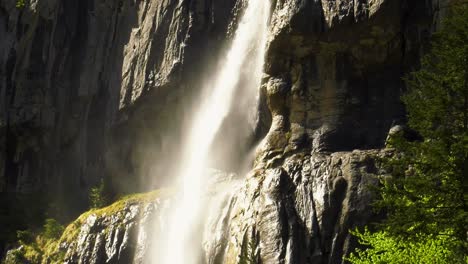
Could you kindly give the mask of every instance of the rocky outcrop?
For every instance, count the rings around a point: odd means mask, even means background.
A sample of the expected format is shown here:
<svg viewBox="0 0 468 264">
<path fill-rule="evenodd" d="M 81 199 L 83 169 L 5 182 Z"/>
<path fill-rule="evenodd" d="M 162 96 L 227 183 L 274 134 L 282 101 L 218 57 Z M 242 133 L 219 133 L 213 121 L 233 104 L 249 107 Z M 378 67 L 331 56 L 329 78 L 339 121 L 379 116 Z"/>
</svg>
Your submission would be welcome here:
<svg viewBox="0 0 468 264">
<path fill-rule="evenodd" d="M 66 228 L 61 237 L 55 241 L 49 241 L 44 244 L 37 243 L 32 245 L 24 244 L 17 248 L 9 251 L 4 262 L 8 264 L 25 263 L 95 263 L 142 263 L 152 253 L 150 236 L 157 225 L 157 217 L 165 216 L 170 199 L 167 191 L 154 191 L 154 192 L 126 197 L 105 208 L 92 210 L 83 214 Z M 41 257 L 30 258 L 35 255 L 39 255 Z"/>
<path fill-rule="evenodd" d="M 104 177 L 110 177 L 114 187 L 121 191 L 134 191 L 153 187 L 159 183 L 153 175 L 170 175 L 171 168 L 164 165 L 177 158 L 184 121 L 197 94 L 197 83 L 202 80 L 206 70 L 216 66 L 217 58 L 228 35 L 230 25 L 235 21 L 237 7 L 232 0 L 212 1 L 55 1 L 26 1 L 24 7 L 16 8 L 16 0 L 0 1 L 0 114 L 1 139 L 0 154 L 0 192 L 27 193 L 42 191 L 54 194 L 52 198 L 63 203 L 64 214 L 70 208 L 81 210 L 86 206 L 87 190 Z M 158 166 L 153 165 L 155 159 L 159 161 Z"/>
<path fill-rule="evenodd" d="M 85 199 L 80 194 L 104 175 L 111 175 L 122 180 L 131 179 L 120 186 L 137 185 L 134 174 L 145 178 L 170 172 L 165 165 L 177 155 L 177 147 L 170 142 L 178 142 L 185 114 L 197 92 L 196 83 L 216 65 L 216 58 L 236 15 L 238 4 L 233 0 L 215 1 L 124 1 L 92 2 L 33 1 L 22 8 L 15 8 L 15 0 L 4 0 L 0 7 L 2 117 L 2 173 L 0 189 L 9 192 L 30 192 L 46 185 L 57 185 L 56 191 L 65 190 L 67 198 L 74 189 L 78 191 L 67 202 Z M 273 2 L 270 39 L 267 57 L 265 89 L 274 118 L 274 129 L 284 117 L 283 130 L 292 130 L 295 137 L 302 138 L 302 133 L 314 143 L 314 148 L 331 151 L 380 146 L 392 122 L 400 122 L 404 114 L 398 99 L 402 87 L 401 76 L 417 62 L 422 44 L 429 35 L 432 24 L 432 8 L 427 1 L 290 1 L 278 0 Z M 264 108 L 263 130 L 268 132 L 270 125 L 269 110 Z M 277 93 L 283 102 L 275 102 L 273 93 Z M 158 166 L 151 165 L 158 159 Z"/>
<path fill-rule="evenodd" d="M 374 157 L 386 154 L 382 149 L 390 127 L 405 123 L 405 113 L 399 98 L 405 88 L 401 78 L 416 65 L 437 20 L 435 10 L 440 1 L 410 0 L 331 0 L 309 1 L 273 0 L 269 36 L 261 94 L 260 119 L 257 136 L 261 140 L 256 155 L 254 168 L 235 195 L 225 197 L 225 205 L 218 215 L 207 222 L 207 230 L 216 235 L 205 237 L 204 246 L 207 263 L 241 263 L 248 258 L 264 263 L 338 263 L 356 244 L 348 233 L 349 228 L 363 225 L 374 217 L 368 204 L 372 198 L 367 185 L 376 184 L 381 173 Z M 32 1 L 23 9 L 16 9 L 14 0 L 5 0 L 0 3 L 0 85 L 2 147 L 0 157 L 3 162 L 0 189 L 5 192 L 29 192 L 36 189 L 55 190 L 65 208 L 83 209 L 87 189 L 104 176 L 112 175 L 115 189 L 142 189 L 154 187 L 149 180 L 153 175 L 170 175 L 172 164 L 177 164 L 178 146 L 191 105 L 196 99 L 199 84 L 208 78 L 213 69 L 244 1 L 224 0 L 168 1 L 41 1 Z M 58 249 L 69 263 L 143 263 L 148 222 L 154 214 L 163 214 L 159 202 L 131 203 L 110 214 L 83 216 L 74 244 L 62 243 Z M 141 176 L 147 186 L 137 186 Z"/>
<path fill-rule="evenodd" d="M 207 258 L 214 261 L 208 263 L 242 263 L 246 260 L 253 259 L 255 263 L 341 263 L 346 255 L 356 246 L 356 242 L 349 233 L 349 229 L 360 227 L 377 217 L 373 212 L 369 203 L 372 199 L 371 187 L 378 183 L 378 176 L 383 173 L 374 159 L 386 153 L 373 150 L 367 151 L 339 152 L 330 155 L 317 153 L 294 155 L 286 159 L 282 166 L 268 169 L 258 169 L 251 172 L 241 190 L 230 202 L 229 221 L 216 225 L 220 230 L 213 230 L 213 233 L 223 232 L 227 245 L 217 247 L 215 252 L 207 251 Z"/>
<path fill-rule="evenodd" d="M 349 229 L 361 226 L 376 218 L 369 205 L 373 199 L 367 187 L 378 183 L 378 176 L 383 174 L 374 158 L 385 153 L 365 149 L 384 148 L 387 133 L 393 125 L 405 123 L 405 113 L 400 97 L 405 88 L 402 79 L 405 74 L 418 65 L 418 60 L 433 29 L 433 7 L 426 1 L 285 1 L 277 0 L 273 9 L 263 86 L 264 104 L 269 110 L 270 115 L 263 116 L 268 132 L 260 144 L 257 152 L 254 170 L 242 193 L 234 203 L 233 216 L 226 227 L 229 240 L 222 263 L 242 263 L 242 259 L 256 259 L 261 263 L 342 263 L 344 257 L 356 246 L 356 242 L 349 234 Z"/>
<path fill-rule="evenodd" d="M 392 124 L 403 123 L 405 117 L 403 107 L 399 99 L 404 88 L 401 77 L 418 64 L 418 59 L 431 32 L 433 20 L 431 14 L 432 7 L 424 1 L 277 1 L 272 17 L 272 35 L 269 44 L 265 71 L 267 75 L 264 87 L 272 119 L 267 148 L 274 149 L 310 147 L 319 151 L 341 151 L 382 147 L 387 133 Z M 285 140 L 285 133 L 290 133 L 291 137 Z"/>
<path fill-rule="evenodd" d="M 238 182 L 226 177 L 216 177 L 222 180 L 213 181 L 206 202 L 213 210 L 207 211 L 203 239 L 203 263 L 283 263 L 287 264 L 328 263 L 341 263 L 343 255 L 348 254 L 354 247 L 356 242 L 347 230 L 363 225 L 376 217 L 368 203 L 373 199 L 370 187 L 378 182 L 378 175 L 383 174 L 375 158 L 385 155 L 385 151 L 369 150 L 367 151 L 339 152 L 329 155 L 322 153 L 290 156 L 283 165 L 276 168 L 264 169 L 259 168 L 251 172 L 245 181 Z M 164 253 L 164 247 L 167 241 L 155 239 L 155 234 L 163 235 L 166 230 L 174 194 L 168 191 L 157 191 L 152 193 L 127 197 L 106 208 L 91 211 L 84 214 L 66 228 L 61 238 L 53 244 L 52 249 L 43 250 L 42 263 L 159 263 L 154 261 Z M 20 248 L 9 252 L 9 256 L 13 256 L 15 252 L 22 252 Z"/>
<path fill-rule="evenodd" d="M 165 195 L 157 192 L 138 196 L 140 197 L 127 198 L 107 208 L 88 213 L 82 216 L 64 232 L 64 236 L 61 239 L 59 245 L 51 255 L 62 255 L 59 263 L 134 263 L 142 263 L 149 260 L 153 251 L 151 240 L 152 236 L 158 227 L 158 218 L 166 218 L 169 204 L 169 198 Z M 52 263 L 52 261 L 45 259 L 44 263 Z"/>
</svg>

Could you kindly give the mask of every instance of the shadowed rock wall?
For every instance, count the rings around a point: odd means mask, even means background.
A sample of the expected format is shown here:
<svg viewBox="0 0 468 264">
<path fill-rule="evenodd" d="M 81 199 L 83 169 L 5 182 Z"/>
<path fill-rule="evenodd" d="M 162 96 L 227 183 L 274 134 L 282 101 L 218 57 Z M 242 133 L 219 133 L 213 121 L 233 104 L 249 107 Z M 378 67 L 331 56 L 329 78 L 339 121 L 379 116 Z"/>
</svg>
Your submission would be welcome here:
<svg viewBox="0 0 468 264">
<path fill-rule="evenodd" d="M 181 124 L 189 113 L 198 88 L 198 83 L 207 69 L 213 68 L 236 15 L 235 0 L 210 1 L 142 1 L 138 0 L 104 1 L 26 1 L 25 8 L 15 8 L 16 0 L 1 0 L 0 5 L 0 139 L 0 192 L 28 193 L 40 190 L 53 190 L 54 194 L 62 194 L 66 207 L 79 209 L 87 199 L 87 190 L 104 176 L 110 176 L 119 190 L 131 191 L 154 187 L 157 181 L 150 183 L 150 179 L 158 175 L 162 178 L 172 170 L 166 165 L 176 158 L 180 148 L 173 142 L 178 142 L 184 128 Z M 143 188 L 139 183 L 145 179 Z"/>
<path fill-rule="evenodd" d="M 69 209 L 79 211 L 85 205 L 87 190 L 102 177 L 111 178 L 115 188 L 122 190 L 143 190 L 155 185 L 139 186 L 140 180 L 146 183 L 156 175 L 169 177 L 179 151 L 178 143 L 184 130 L 184 119 L 188 118 L 199 91 L 199 83 L 209 79 L 225 41 L 232 32 L 242 4 L 233 0 L 159 1 L 71 1 L 37 0 L 18 10 L 13 0 L 1 0 L 0 5 L 0 74 L 1 133 L 0 158 L 1 164 L 0 191 L 13 194 L 51 189 L 63 199 L 56 200 Z M 347 232 L 349 228 L 365 224 L 373 217 L 368 204 L 372 198 L 365 186 L 377 183 L 376 177 L 382 173 L 373 159 L 383 153 L 384 141 L 391 126 L 405 122 L 405 112 L 399 98 L 405 88 L 401 78 L 417 65 L 438 20 L 438 7 L 447 1 L 404 0 L 274 0 L 261 94 L 260 119 L 257 134 L 260 142 L 255 161 L 255 168 L 237 194 L 227 200 L 226 207 L 210 226 L 222 236 L 205 240 L 207 263 L 238 263 L 250 253 L 262 263 L 336 263 L 356 245 Z M 89 252 L 80 252 L 80 246 L 63 248 L 72 264 L 82 257 L 86 263 L 94 263 L 97 255 L 91 250 L 106 248 L 98 240 L 100 232 L 109 228 L 105 218 L 101 227 L 88 232 L 85 224 L 82 242 L 89 245 Z M 122 247 L 141 247 L 141 241 L 133 239 L 122 242 Z"/>
</svg>

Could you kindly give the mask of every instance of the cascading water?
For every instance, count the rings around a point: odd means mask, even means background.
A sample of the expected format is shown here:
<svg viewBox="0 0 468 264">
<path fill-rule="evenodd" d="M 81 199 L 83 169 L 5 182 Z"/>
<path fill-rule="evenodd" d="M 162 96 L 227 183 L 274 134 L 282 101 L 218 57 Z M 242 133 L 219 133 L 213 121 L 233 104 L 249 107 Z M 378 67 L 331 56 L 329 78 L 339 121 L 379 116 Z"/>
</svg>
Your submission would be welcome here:
<svg viewBox="0 0 468 264">
<path fill-rule="evenodd" d="M 183 182 L 183 194 L 180 200 L 175 204 L 174 213 L 170 219 L 168 239 L 162 262 L 166 264 L 194 264 L 200 262 L 200 237 L 196 237 L 200 234 L 200 213 L 202 205 L 203 188 L 207 180 L 204 170 L 210 158 L 209 151 L 214 139 L 226 117 L 230 112 L 233 102 L 242 102 L 256 97 L 258 93 L 257 89 L 260 85 L 264 56 L 270 5 L 269 0 L 250 0 L 236 32 L 230 49 L 210 91 L 210 95 L 205 98 L 199 110 L 194 116 L 191 130 L 185 150 L 185 155 L 181 163 L 182 168 L 180 176 Z M 247 92 L 236 93 L 236 88 L 241 88 Z"/>
</svg>

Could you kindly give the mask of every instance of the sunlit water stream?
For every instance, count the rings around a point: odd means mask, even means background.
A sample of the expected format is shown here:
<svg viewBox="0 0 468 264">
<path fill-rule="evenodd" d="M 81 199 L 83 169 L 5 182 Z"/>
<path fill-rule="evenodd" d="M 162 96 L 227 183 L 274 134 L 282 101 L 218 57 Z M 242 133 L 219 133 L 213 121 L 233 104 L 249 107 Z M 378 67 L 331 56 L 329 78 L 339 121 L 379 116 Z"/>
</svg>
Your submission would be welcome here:
<svg viewBox="0 0 468 264">
<path fill-rule="evenodd" d="M 220 69 L 216 74 L 211 86 L 207 88 L 209 92 L 200 104 L 199 110 L 194 113 L 191 129 L 180 164 L 181 168 L 180 178 L 183 185 L 183 193 L 172 209 L 173 213 L 169 220 L 168 235 L 164 252 L 160 252 L 163 256 L 162 261 L 157 259 L 156 263 L 173 264 L 199 264 L 202 258 L 201 245 L 200 215 L 206 205 L 202 199 L 208 179 L 205 168 L 210 160 L 210 148 L 225 119 L 231 110 L 233 105 L 256 97 L 260 86 L 267 34 L 267 26 L 269 15 L 270 4 L 268 0 L 250 0 L 247 5 L 231 44 L 231 47 Z M 238 93 L 235 89 L 242 89 L 247 92 Z M 240 111 L 249 111 L 247 108 Z"/>
</svg>

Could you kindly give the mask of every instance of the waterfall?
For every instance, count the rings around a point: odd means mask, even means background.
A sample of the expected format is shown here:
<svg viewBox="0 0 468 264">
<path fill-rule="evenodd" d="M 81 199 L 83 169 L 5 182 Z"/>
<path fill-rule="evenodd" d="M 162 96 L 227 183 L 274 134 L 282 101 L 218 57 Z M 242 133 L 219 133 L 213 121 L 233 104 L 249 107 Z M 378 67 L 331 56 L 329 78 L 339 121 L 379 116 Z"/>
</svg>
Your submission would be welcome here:
<svg viewBox="0 0 468 264">
<path fill-rule="evenodd" d="M 168 237 L 163 259 L 163 264 L 195 264 L 200 262 L 200 240 L 197 236 L 200 232 L 200 212 L 203 207 L 203 194 L 207 179 L 205 168 L 210 159 L 210 148 L 223 122 L 232 108 L 234 102 L 241 103 L 256 97 L 260 85 L 263 66 L 270 6 L 269 0 L 250 0 L 236 30 L 229 50 L 220 70 L 215 74 L 215 80 L 208 89 L 209 95 L 201 102 L 199 110 L 194 113 L 193 121 L 181 164 L 180 178 L 183 183 L 183 195 L 174 205 L 174 212 L 168 223 Z M 241 89 L 246 92 L 237 93 L 235 89 Z"/>
</svg>

